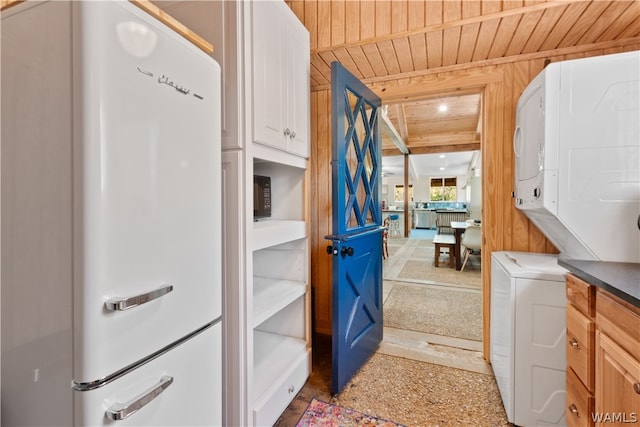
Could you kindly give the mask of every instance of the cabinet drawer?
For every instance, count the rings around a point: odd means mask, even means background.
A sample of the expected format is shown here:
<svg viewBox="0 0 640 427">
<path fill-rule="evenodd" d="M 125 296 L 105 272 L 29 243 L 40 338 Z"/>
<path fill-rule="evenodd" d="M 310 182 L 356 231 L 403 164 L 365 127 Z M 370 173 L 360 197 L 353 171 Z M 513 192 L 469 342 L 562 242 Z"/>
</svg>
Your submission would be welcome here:
<svg viewBox="0 0 640 427">
<path fill-rule="evenodd" d="M 567 404 L 567 410 L 566 419 L 568 427 L 573 427 L 594 426 L 591 415 L 594 409 L 594 398 L 584 386 L 571 368 L 568 368 L 566 374 Z"/>
<path fill-rule="evenodd" d="M 593 392 L 594 388 L 594 322 L 582 314 L 572 305 L 567 305 L 567 326 L 566 347 L 567 363 L 573 370 L 589 391 Z"/>
<path fill-rule="evenodd" d="M 566 275 L 566 286 L 567 300 L 586 316 L 593 318 L 595 315 L 595 287 L 590 285 L 577 277 L 570 274 Z"/>
<path fill-rule="evenodd" d="M 309 367 L 310 363 L 309 361 L 310 353 L 306 352 L 292 364 L 292 368 L 287 372 L 284 372 L 282 378 L 278 381 L 265 393 L 265 397 L 255 406 L 254 413 L 254 425 L 259 426 L 264 426 L 273 425 L 279 417 L 303 386 L 310 373 Z"/>
<path fill-rule="evenodd" d="M 626 351 L 634 355 L 640 355 L 640 308 L 623 301 L 602 289 L 598 289 L 596 300 L 596 322 L 600 331 L 607 334 L 615 341 Z"/>
</svg>

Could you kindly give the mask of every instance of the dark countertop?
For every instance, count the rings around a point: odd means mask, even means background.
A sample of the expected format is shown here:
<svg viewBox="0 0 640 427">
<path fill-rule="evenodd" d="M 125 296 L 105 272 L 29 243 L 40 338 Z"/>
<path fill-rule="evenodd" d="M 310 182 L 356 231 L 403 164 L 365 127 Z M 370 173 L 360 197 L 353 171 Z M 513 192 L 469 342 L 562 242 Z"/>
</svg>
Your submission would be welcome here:
<svg viewBox="0 0 640 427">
<path fill-rule="evenodd" d="M 460 213 L 466 213 L 469 211 L 466 209 L 443 209 L 439 208 L 441 209 L 435 209 L 437 213 L 438 212 L 443 212 Z"/>
<path fill-rule="evenodd" d="M 640 308 L 640 263 L 605 262 L 599 261 L 591 261 L 564 259 L 559 259 L 558 264 L 568 270 L 576 276 L 589 283 L 597 286 L 633 305 Z"/>
</svg>

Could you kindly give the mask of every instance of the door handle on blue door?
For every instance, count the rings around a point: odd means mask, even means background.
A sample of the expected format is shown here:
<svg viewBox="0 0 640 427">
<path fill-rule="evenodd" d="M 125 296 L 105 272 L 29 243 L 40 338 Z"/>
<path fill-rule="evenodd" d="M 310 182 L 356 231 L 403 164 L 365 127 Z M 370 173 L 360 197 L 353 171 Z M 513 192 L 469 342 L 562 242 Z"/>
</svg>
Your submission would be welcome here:
<svg viewBox="0 0 640 427">
<path fill-rule="evenodd" d="M 346 247 L 342 246 L 340 254 L 341 252 L 342 257 L 349 256 L 353 256 L 354 252 L 354 249 L 351 247 Z"/>
<path fill-rule="evenodd" d="M 336 246 L 328 245 L 326 248 L 326 252 L 331 255 L 336 256 L 340 253 L 342 256 L 343 257 L 349 256 L 353 256 L 355 250 L 351 247 L 349 247 L 343 246 L 340 250 L 338 253 L 338 247 Z"/>
</svg>

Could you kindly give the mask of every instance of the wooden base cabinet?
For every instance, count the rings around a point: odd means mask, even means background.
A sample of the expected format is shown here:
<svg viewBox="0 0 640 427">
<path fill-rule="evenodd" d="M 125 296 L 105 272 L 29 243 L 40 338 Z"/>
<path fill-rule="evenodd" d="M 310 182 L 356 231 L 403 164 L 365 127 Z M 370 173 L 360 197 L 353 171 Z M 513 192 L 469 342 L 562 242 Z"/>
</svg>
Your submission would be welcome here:
<svg viewBox="0 0 640 427">
<path fill-rule="evenodd" d="M 619 426 L 640 423 L 640 309 L 572 275 L 567 275 L 567 295 L 569 303 L 567 311 L 567 422 L 569 426 Z"/>
<path fill-rule="evenodd" d="M 595 371 L 596 375 L 595 410 L 594 418 L 597 425 L 627 425 L 631 423 L 640 423 L 640 308 L 631 305 L 598 288 L 596 299 L 596 342 Z"/>
<path fill-rule="evenodd" d="M 620 347 L 616 342 L 605 334 L 598 331 L 596 335 L 596 370 L 597 374 L 596 383 L 596 403 L 594 417 L 597 425 L 602 424 L 619 424 L 638 423 L 640 412 L 640 361 Z"/>
</svg>

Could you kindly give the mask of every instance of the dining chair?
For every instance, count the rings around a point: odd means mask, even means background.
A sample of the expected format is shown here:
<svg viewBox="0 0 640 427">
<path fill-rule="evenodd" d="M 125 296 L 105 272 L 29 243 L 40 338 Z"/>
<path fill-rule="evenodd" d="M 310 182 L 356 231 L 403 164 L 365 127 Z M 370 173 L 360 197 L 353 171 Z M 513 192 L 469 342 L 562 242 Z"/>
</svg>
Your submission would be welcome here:
<svg viewBox="0 0 640 427">
<path fill-rule="evenodd" d="M 382 234 L 382 253 L 383 259 L 385 259 L 389 257 L 388 250 L 388 245 L 389 229 L 390 221 L 389 217 L 386 217 L 383 222 L 383 226 L 384 228 Z"/>
<path fill-rule="evenodd" d="M 461 245 L 465 247 L 464 258 L 462 266 L 460 271 L 463 271 L 467 262 L 472 251 L 480 251 L 481 249 L 482 243 L 481 226 L 469 225 L 465 230 L 461 241 Z"/>
</svg>

